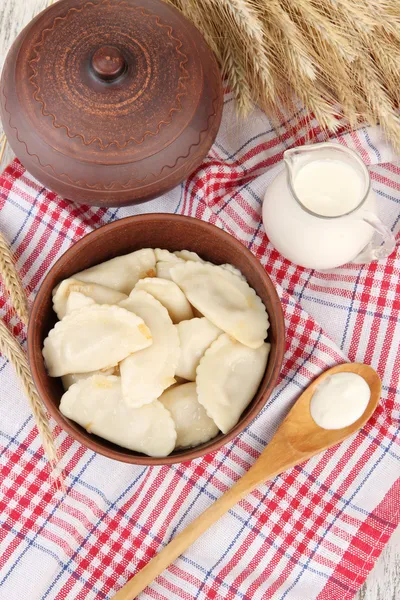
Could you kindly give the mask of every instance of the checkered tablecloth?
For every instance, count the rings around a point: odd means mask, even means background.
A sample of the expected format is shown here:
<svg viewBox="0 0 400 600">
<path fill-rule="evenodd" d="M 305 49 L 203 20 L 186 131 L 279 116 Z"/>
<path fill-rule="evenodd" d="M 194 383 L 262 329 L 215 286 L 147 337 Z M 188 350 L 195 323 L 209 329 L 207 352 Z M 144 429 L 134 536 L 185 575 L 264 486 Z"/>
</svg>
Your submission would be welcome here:
<svg viewBox="0 0 400 600">
<path fill-rule="evenodd" d="M 268 243 L 260 218 L 263 193 L 281 165 L 283 149 L 301 141 L 305 115 L 301 111 L 288 122 L 280 141 L 266 116 L 257 110 L 245 123 L 236 123 L 233 100 L 225 98 L 224 118 L 218 138 L 202 167 L 178 188 L 163 197 L 138 207 L 108 210 L 76 206 L 42 187 L 15 161 L 0 178 L 0 229 L 11 243 L 31 301 L 49 267 L 75 241 L 96 227 L 124 216 L 147 212 L 175 212 L 210 221 L 241 239 L 260 260 L 277 286 L 284 310 L 287 330 L 287 349 L 279 382 L 264 410 L 239 437 L 216 453 L 186 464 L 156 468 L 135 467 L 111 461 L 84 448 L 53 424 L 66 473 L 67 494 L 54 492 L 33 420 L 13 368 L 0 356 L 0 459 L 1 479 L 0 600 L 107 599 L 172 538 L 236 481 L 252 464 L 302 390 L 318 373 L 341 361 L 358 361 L 372 364 L 383 380 L 382 400 L 374 416 L 364 429 L 346 442 L 262 485 L 234 508 L 140 595 L 140 600 L 234 600 L 332 600 L 353 598 L 399 521 L 400 500 L 399 393 L 400 342 L 400 251 L 387 260 L 365 266 L 347 265 L 328 274 L 298 268 L 286 260 Z M 357 149 L 369 165 L 383 220 L 397 233 L 400 227 L 400 168 L 378 129 L 360 129 L 357 133 L 338 136 L 339 143 Z M 16 317 L 3 290 L 0 296 L 0 314 L 22 344 L 26 345 L 26 331 Z"/>
</svg>

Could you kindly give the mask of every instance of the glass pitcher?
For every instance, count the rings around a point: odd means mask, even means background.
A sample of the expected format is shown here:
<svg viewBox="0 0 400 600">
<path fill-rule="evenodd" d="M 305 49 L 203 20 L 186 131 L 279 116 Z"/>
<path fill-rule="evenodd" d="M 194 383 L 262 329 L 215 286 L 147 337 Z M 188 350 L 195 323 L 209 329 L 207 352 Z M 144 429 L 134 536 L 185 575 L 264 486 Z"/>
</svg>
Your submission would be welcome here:
<svg viewBox="0 0 400 600">
<path fill-rule="evenodd" d="M 264 197 L 263 208 L 263 221 L 266 232 L 271 242 L 284 257 L 303 267 L 321 270 L 331 269 L 350 262 L 367 263 L 390 256 L 395 247 L 395 239 L 393 233 L 378 219 L 376 197 L 371 185 L 369 173 L 360 156 L 355 152 L 337 144 L 326 142 L 291 149 L 284 152 L 285 169 L 279 173 L 269 186 Z M 323 169 L 327 162 L 339 172 L 344 174 L 340 181 L 334 180 L 336 189 L 338 185 L 342 190 L 335 209 L 334 200 L 328 215 L 319 209 L 318 198 L 327 198 L 332 188 L 332 180 L 323 181 Z M 299 197 L 299 190 L 296 182 L 302 180 L 304 188 L 304 179 L 318 207 L 305 203 L 304 196 Z M 345 180 L 352 173 L 352 178 Z"/>
</svg>

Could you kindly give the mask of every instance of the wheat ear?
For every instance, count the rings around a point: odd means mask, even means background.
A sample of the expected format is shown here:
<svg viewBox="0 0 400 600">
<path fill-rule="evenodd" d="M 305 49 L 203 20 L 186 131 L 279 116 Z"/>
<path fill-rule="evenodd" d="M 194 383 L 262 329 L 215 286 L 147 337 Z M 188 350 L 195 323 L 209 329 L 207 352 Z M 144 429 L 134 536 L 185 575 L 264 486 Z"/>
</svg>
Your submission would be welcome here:
<svg viewBox="0 0 400 600">
<path fill-rule="evenodd" d="M 239 46 L 245 46 L 238 48 L 238 56 L 241 52 L 245 55 L 248 62 L 247 77 L 251 88 L 259 93 L 261 101 L 269 101 L 274 97 L 275 91 L 274 83 L 275 79 L 272 62 L 270 61 L 268 48 L 265 38 L 261 22 L 258 17 L 256 6 L 250 2 L 245 0 L 216 0 L 220 5 L 222 10 L 225 14 L 226 22 L 226 30 L 233 30 L 237 29 L 238 38 L 243 37 Z"/>
<path fill-rule="evenodd" d="M 400 128 L 400 119 L 397 111 L 393 106 L 387 91 L 381 82 L 376 72 L 376 68 L 372 60 L 368 58 L 359 63 L 354 71 L 354 75 L 358 84 L 365 95 L 366 102 L 375 119 L 379 122 L 385 133 L 388 139 L 390 139 L 396 152 L 400 152 L 400 138 L 399 134 Z"/>
<path fill-rule="evenodd" d="M 312 112 L 323 129 L 334 132 L 345 124 L 355 128 L 361 123 L 381 123 L 389 139 L 397 149 L 400 145 L 400 132 L 397 115 L 400 91 L 400 25 L 399 0 L 295 0 L 167 0 L 185 14 L 200 29 L 215 52 L 231 90 L 236 98 L 239 111 L 246 115 L 257 102 L 273 121 L 279 118 L 281 110 L 290 113 L 299 99 L 310 113 L 309 130 L 314 136 L 314 124 L 310 123 Z"/>
<path fill-rule="evenodd" d="M 14 266 L 14 260 L 9 245 L 4 237 L 0 232 L 0 275 L 8 292 L 13 305 L 21 321 L 26 325 L 28 324 L 29 316 L 29 311 L 27 298 L 20 278 Z"/>
</svg>

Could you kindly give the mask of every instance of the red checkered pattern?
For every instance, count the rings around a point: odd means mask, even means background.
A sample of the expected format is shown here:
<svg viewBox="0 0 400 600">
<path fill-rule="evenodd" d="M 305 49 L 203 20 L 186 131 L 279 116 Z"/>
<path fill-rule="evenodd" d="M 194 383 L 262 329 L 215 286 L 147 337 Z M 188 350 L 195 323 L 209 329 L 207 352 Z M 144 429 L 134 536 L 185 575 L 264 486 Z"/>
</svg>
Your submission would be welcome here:
<svg viewBox="0 0 400 600">
<path fill-rule="evenodd" d="M 382 401 L 366 428 L 344 443 L 261 486 L 227 514 L 139 596 L 141 600 L 235 600 L 327 600 L 352 599 L 399 521 L 400 501 L 399 395 L 400 335 L 400 252 L 377 264 L 345 266 L 328 274 L 302 269 L 285 260 L 267 241 L 260 218 L 263 193 L 281 167 L 283 149 L 306 140 L 302 110 L 285 124 L 285 133 L 279 138 L 265 115 L 256 110 L 245 124 L 236 122 L 233 101 L 227 94 L 222 126 L 217 140 L 204 164 L 184 184 L 161 198 L 139 207 L 106 210 L 74 205 L 40 186 L 15 160 L 0 177 L 0 228 L 12 245 L 26 289 L 32 300 L 47 270 L 72 243 L 96 227 L 121 217 L 142 212 L 177 212 L 210 221 L 240 239 L 258 257 L 275 282 L 283 304 L 287 330 L 287 348 L 279 383 L 263 411 L 240 436 L 216 453 L 186 464 L 148 469 L 116 463 L 86 450 L 53 424 L 66 475 L 67 495 L 53 490 L 33 419 L 11 366 L 0 356 L 0 519 L 0 598 L 43 600 L 108 599 L 167 542 L 217 498 L 250 467 L 304 387 L 323 370 L 341 361 L 362 361 L 374 365 L 383 380 Z M 371 128 L 338 137 L 337 142 L 357 149 L 370 167 L 383 221 L 399 232 L 400 170 L 391 151 L 379 131 Z M 2 290 L 0 294 L 0 315 L 23 345 L 27 334 Z M 316 126 L 313 137 L 323 139 Z"/>
</svg>

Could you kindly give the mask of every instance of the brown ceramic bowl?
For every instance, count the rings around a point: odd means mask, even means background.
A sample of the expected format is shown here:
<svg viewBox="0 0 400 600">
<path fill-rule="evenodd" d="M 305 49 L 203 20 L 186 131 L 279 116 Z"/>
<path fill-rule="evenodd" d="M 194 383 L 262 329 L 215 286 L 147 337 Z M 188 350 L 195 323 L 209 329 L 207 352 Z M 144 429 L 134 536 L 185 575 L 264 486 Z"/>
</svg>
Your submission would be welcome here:
<svg viewBox="0 0 400 600">
<path fill-rule="evenodd" d="M 216 450 L 236 436 L 252 421 L 266 403 L 275 385 L 281 368 L 285 345 L 285 332 L 282 308 L 274 286 L 258 260 L 236 239 L 215 226 L 193 218 L 167 214 L 149 214 L 125 218 L 97 229 L 72 246 L 53 266 L 44 280 L 34 302 L 28 332 L 28 347 L 30 367 L 36 387 L 49 412 L 59 425 L 83 445 L 110 458 L 128 463 L 146 465 L 161 465 L 188 461 Z M 266 306 L 271 324 L 268 334 L 271 350 L 265 374 L 257 393 L 235 427 L 226 435 L 220 434 L 210 441 L 195 448 L 177 451 L 164 458 L 153 458 L 123 448 L 87 432 L 77 424 L 63 416 L 58 409 L 63 390 L 61 379 L 48 377 L 42 355 L 43 341 L 57 320 L 52 308 L 52 290 L 62 280 L 82 270 L 117 256 L 146 247 L 165 248 L 171 251 L 185 249 L 195 251 L 205 259 L 216 264 L 229 263 L 240 269 Z"/>
</svg>

